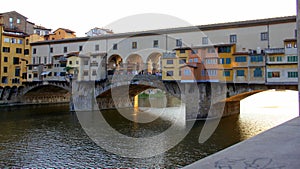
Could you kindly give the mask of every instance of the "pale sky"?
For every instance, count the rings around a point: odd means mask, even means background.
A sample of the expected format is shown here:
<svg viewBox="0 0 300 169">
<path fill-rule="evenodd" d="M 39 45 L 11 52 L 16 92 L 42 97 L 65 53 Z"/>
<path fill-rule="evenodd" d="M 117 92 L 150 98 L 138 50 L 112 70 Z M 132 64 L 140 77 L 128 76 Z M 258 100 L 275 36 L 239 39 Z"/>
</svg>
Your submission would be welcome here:
<svg viewBox="0 0 300 169">
<path fill-rule="evenodd" d="M 255 19 L 296 15 L 296 0 L 209 0 L 205 1 L 201 0 L 175 0 L 171 1 L 163 0 L 153 0 L 149 1 L 145 0 L 86 0 L 82 1 L 70 0 L 51 0 L 47 1 L 33 0 L 3 0 L 1 3 L 0 13 L 14 10 L 27 17 L 29 21 L 34 23 L 54 30 L 60 27 L 70 29 L 76 32 L 76 36 L 85 36 L 86 32 L 95 27 L 107 27 L 116 32 L 129 31 L 127 30 L 119 30 L 113 27 L 116 21 L 129 16 L 140 14 L 151 13 L 169 15 L 165 18 L 166 22 L 165 27 L 170 27 L 179 26 L 184 23 L 188 23 L 191 25 L 198 25 Z M 155 22 L 156 18 L 152 19 L 145 19 L 142 24 L 132 24 L 127 22 L 128 30 L 132 30 L 129 26 L 134 27 L 138 30 L 154 29 L 163 27 Z M 186 22 L 179 22 L 174 24 L 168 23 L 173 17 L 178 18 Z"/>
</svg>

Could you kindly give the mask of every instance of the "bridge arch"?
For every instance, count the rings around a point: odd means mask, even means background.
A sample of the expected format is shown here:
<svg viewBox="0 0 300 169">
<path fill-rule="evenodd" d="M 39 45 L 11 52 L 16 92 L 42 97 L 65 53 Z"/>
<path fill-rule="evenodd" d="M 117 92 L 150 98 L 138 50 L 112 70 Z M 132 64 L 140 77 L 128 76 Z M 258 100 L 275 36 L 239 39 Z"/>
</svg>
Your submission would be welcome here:
<svg viewBox="0 0 300 169">
<path fill-rule="evenodd" d="M 37 86 L 26 88 L 25 86 L 23 94 L 22 99 L 24 103 L 34 104 L 47 103 L 66 103 L 70 101 L 71 91 L 71 89 L 66 88 L 62 86 L 50 84 L 44 84 L 40 85 L 35 85 Z"/>
</svg>

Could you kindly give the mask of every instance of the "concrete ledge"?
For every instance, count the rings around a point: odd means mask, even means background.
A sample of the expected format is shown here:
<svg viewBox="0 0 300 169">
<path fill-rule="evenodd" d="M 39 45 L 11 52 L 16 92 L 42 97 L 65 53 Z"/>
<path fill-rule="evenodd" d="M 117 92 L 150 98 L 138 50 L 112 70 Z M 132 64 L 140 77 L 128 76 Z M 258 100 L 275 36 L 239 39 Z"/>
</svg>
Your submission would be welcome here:
<svg viewBox="0 0 300 169">
<path fill-rule="evenodd" d="M 296 118 L 260 134 L 245 141 L 239 143 L 221 151 L 198 161 L 183 168 L 188 169 L 211 169 L 215 168 L 220 169 L 250 169 L 248 168 L 259 169 L 271 168 L 282 169 L 294 169 L 299 168 L 300 164 L 300 117 Z"/>
</svg>

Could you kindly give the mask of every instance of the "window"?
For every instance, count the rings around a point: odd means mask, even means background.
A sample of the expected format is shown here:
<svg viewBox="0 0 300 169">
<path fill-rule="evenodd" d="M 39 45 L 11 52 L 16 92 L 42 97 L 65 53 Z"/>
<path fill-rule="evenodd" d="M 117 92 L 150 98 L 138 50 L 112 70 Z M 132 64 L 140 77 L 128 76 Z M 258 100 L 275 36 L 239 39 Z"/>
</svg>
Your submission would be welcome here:
<svg viewBox="0 0 300 169">
<path fill-rule="evenodd" d="M 237 43 L 237 35 L 230 35 L 230 43 Z"/>
<path fill-rule="evenodd" d="M 88 76 L 88 71 L 84 71 L 83 74 L 84 76 Z"/>
<path fill-rule="evenodd" d="M 275 57 L 269 57 L 269 61 L 271 62 L 275 62 Z"/>
<path fill-rule="evenodd" d="M 53 47 L 50 48 L 50 53 L 53 53 Z"/>
<path fill-rule="evenodd" d="M 207 49 L 208 53 L 215 53 L 215 51 L 216 53 L 215 48 L 211 48 L 213 47 Z"/>
<path fill-rule="evenodd" d="M 206 64 L 217 64 L 217 59 L 206 59 Z"/>
<path fill-rule="evenodd" d="M 226 64 L 231 64 L 231 58 L 226 58 Z"/>
<path fill-rule="evenodd" d="M 16 48 L 16 53 L 18 54 L 22 54 L 22 48 Z"/>
<path fill-rule="evenodd" d="M 245 71 L 243 70 L 237 70 L 237 76 L 245 76 Z"/>
<path fill-rule="evenodd" d="M 231 51 L 231 47 L 229 46 L 220 46 L 222 47 L 218 47 L 218 53 L 230 53 Z"/>
<path fill-rule="evenodd" d="M 3 52 L 10 53 L 10 47 L 3 47 Z"/>
<path fill-rule="evenodd" d="M 191 70 L 189 69 L 184 69 L 184 75 L 186 76 L 190 76 L 191 74 Z"/>
<path fill-rule="evenodd" d="M 116 44 L 113 44 L 113 50 L 117 50 L 118 48 L 118 44 L 114 43 Z"/>
<path fill-rule="evenodd" d="M 250 61 L 253 62 L 263 62 L 263 56 L 261 55 L 257 55 L 255 56 L 251 56 Z"/>
<path fill-rule="evenodd" d="M 37 53 L 37 49 L 35 48 L 33 48 L 33 54 L 36 54 Z"/>
<path fill-rule="evenodd" d="M 180 49 L 180 53 L 182 54 L 185 53 L 185 49 Z"/>
<path fill-rule="evenodd" d="M 167 64 L 173 64 L 173 60 L 167 60 Z"/>
<path fill-rule="evenodd" d="M 167 76 L 173 76 L 173 71 L 167 71 L 166 74 L 167 72 Z"/>
<path fill-rule="evenodd" d="M 23 40 L 21 39 L 17 39 L 17 43 L 19 44 L 23 44 Z"/>
<path fill-rule="evenodd" d="M 79 51 L 82 51 L 83 47 L 84 46 L 79 46 Z"/>
<path fill-rule="evenodd" d="M 95 51 L 99 51 L 100 49 L 100 47 L 98 43 L 96 46 L 95 44 Z"/>
<path fill-rule="evenodd" d="M 68 52 L 68 48 L 66 47 L 64 47 L 63 50 L 64 53 L 67 53 Z"/>
<path fill-rule="evenodd" d="M 17 19 L 17 24 L 20 24 L 21 23 L 20 19 Z"/>
<path fill-rule="evenodd" d="M 269 40 L 269 37 L 268 32 L 262 32 L 261 35 L 261 41 L 265 41 Z"/>
<path fill-rule="evenodd" d="M 236 56 L 235 58 L 235 62 L 246 62 L 247 61 L 247 57 L 245 56 Z"/>
<path fill-rule="evenodd" d="M 185 64 L 186 63 L 186 59 L 180 59 L 179 62 L 181 64 Z"/>
<path fill-rule="evenodd" d="M 1 81 L 3 84 L 7 84 L 8 82 L 8 78 L 6 77 L 2 77 Z"/>
<path fill-rule="evenodd" d="M 9 18 L 9 22 L 12 23 L 13 23 L 13 18 Z"/>
<path fill-rule="evenodd" d="M 93 70 L 92 72 L 92 76 L 96 76 L 97 74 L 96 70 Z"/>
<path fill-rule="evenodd" d="M 79 61 L 76 61 L 76 65 L 80 64 L 79 63 Z"/>
<path fill-rule="evenodd" d="M 288 62 L 298 62 L 298 56 L 288 56 Z"/>
<path fill-rule="evenodd" d="M 44 64 L 47 64 L 47 57 L 45 55 L 44 60 Z"/>
<path fill-rule="evenodd" d="M 36 74 L 35 72 L 33 75 L 34 78 L 37 78 L 38 76 L 37 72 Z"/>
<path fill-rule="evenodd" d="M 13 63 L 14 65 L 19 64 L 19 58 L 17 57 L 13 57 Z"/>
<path fill-rule="evenodd" d="M 69 65 L 72 65 L 72 61 L 69 61 Z"/>
<path fill-rule="evenodd" d="M 277 62 L 282 62 L 282 56 L 278 56 L 277 58 Z"/>
<path fill-rule="evenodd" d="M 132 42 L 132 49 L 137 49 L 137 42 Z"/>
<path fill-rule="evenodd" d="M 180 39 L 176 39 L 176 45 L 177 47 L 181 47 L 182 45 L 182 40 Z"/>
<path fill-rule="evenodd" d="M 279 78 L 280 76 L 280 72 L 268 72 L 268 78 Z"/>
<path fill-rule="evenodd" d="M 4 57 L 4 62 L 8 62 L 8 57 Z"/>
<path fill-rule="evenodd" d="M 26 39 L 26 45 L 29 45 L 29 39 Z"/>
<path fill-rule="evenodd" d="M 298 72 L 288 72 L 288 78 L 298 78 Z"/>
<path fill-rule="evenodd" d="M 3 72 L 6 73 L 8 72 L 8 67 L 3 67 Z"/>
<path fill-rule="evenodd" d="M 206 71 L 208 75 L 209 76 L 217 76 L 217 70 L 208 70 Z"/>
<path fill-rule="evenodd" d="M 4 43 L 10 43 L 10 38 L 4 38 Z"/>
<path fill-rule="evenodd" d="M 286 46 L 286 48 L 292 48 L 292 43 L 287 43 Z"/>
<path fill-rule="evenodd" d="M 25 49 L 24 51 L 24 55 L 29 55 L 29 49 Z"/>
<path fill-rule="evenodd" d="M 193 61 L 193 59 L 189 59 L 189 63 L 192 63 Z"/>
<path fill-rule="evenodd" d="M 159 47 L 159 41 L 158 40 L 154 40 L 153 43 L 153 47 L 155 48 Z"/>
<path fill-rule="evenodd" d="M 18 77 L 20 76 L 20 68 L 18 67 L 16 68 L 15 69 L 15 76 Z"/>
<path fill-rule="evenodd" d="M 228 77 L 230 77 L 230 71 L 223 71 L 223 76 Z"/>
<path fill-rule="evenodd" d="M 32 74 L 29 74 L 28 77 L 30 80 L 32 78 Z"/>
<path fill-rule="evenodd" d="M 198 58 L 194 58 L 194 62 L 198 63 L 196 62 L 198 62 Z"/>
<path fill-rule="evenodd" d="M 11 43 L 16 43 L 16 39 L 15 38 L 11 38 Z"/>
<path fill-rule="evenodd" d="M 202 37 L 202 44 L 204 45 L 208 44 L 208 37 Z"/>
<path fill-rule="evenodd" d="M 225 64 L 225 58 L 220 58 L 219 60 L 219 64 Z"/>
<path fill-rule="evenodd" d="M 89 63 L 89 61 L 88 60 L 84 60 L 84 65 L 88 65 Z"/>
<path fill-rule="evenodd" d="M 296 39 L 297 37 L 297 35 L 298 33 L 296 28 L 294 34 Z"/>
</svg>

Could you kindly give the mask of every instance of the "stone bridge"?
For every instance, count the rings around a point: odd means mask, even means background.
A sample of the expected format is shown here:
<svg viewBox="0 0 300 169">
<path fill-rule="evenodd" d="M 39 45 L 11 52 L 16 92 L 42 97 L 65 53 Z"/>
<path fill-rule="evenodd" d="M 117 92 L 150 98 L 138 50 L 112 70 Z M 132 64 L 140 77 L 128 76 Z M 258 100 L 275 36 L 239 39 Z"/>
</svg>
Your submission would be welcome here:
<svg viewBox="0 0 300 169">
<path fill-rule="evenodd" d="M 186 104 L 186 119 L 204 118 L 208 117 L 210 118 L 230 115 L 239 113 L 240 105 L 240 100 L 241 100 L 251 95 L 264 91 L 272 89 L 281 90 L 298 90 L 298 85 L 276 85 L 254 84 L 250 84 L 218 83 L 214 82 L 198 83 L 182 83 L 175 81 L 162 81 L 160 76 L 152 75 L 114 75 L 105 81 L 91 82 L 78 82 L 74 81 L 72 85 L 72 110 L 81 111 L 85 111 L 111 108 L 132 107 L 134 106 L 134 100 L 136 95 L 145 90 L 153 88 L 160 89 L 171 95 L 180 99 Z"/>
<path fill-rule="evenodd" d="M 186 105 L 186 119 L 226 116 L 239 113 L 240 104 L 240 100 L 257 93 L 271 89 L 282 90 L 298 90 L 298 85 L 276 85 L 254 84 L 205 82 L 199 83 L 181 83 L 177 81 L 162 81 L 160 76 L 152 75 L 116 75 L 110 76 L 105 80 L 99 81 L 76 81 L 74 78 L 72 83 L 65 81 L 49 81 L 25 83 L 23 87 L 3 88 L 0 89 L 0 100 L 2 104 L 9 103 L 35 104 L 52 103 L 61 103 L 70 102 L 70 111 L 84 111 L 116 108 L 133 107 L 135 96 L 148 89 L 160 89 L 169 95 L 179 98 Z"/>
</svg>

